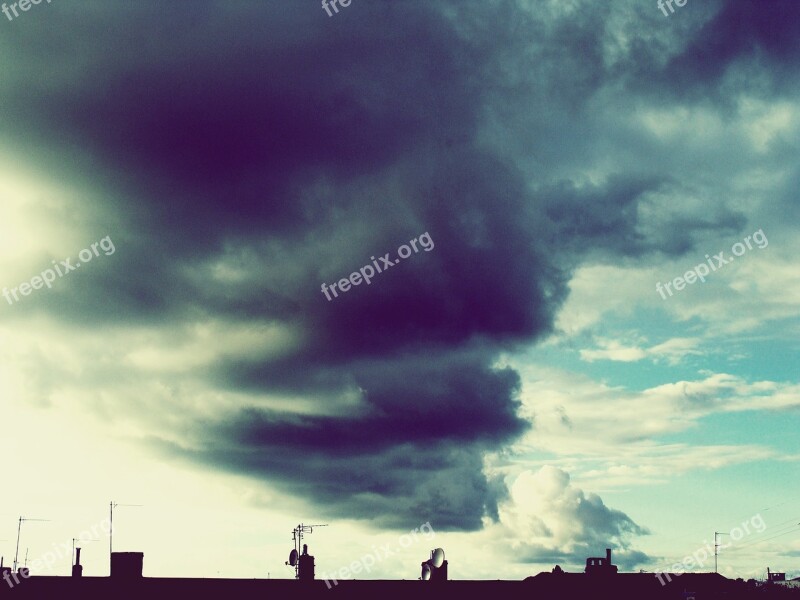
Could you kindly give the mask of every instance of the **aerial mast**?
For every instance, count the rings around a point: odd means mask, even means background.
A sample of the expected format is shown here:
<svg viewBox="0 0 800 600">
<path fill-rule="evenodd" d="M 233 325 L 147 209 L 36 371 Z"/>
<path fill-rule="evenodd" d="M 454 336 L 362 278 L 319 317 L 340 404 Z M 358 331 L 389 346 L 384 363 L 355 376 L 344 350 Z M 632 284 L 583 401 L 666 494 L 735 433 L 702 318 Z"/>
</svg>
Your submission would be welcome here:
<svg viewBox="0 0 800 600">
<path fill-rule="evenodd" d="M 19 518 L 18 531 L 15 555 L 13 572 L 17 572 L 18 556 L 20 538 L 21 530 L 21 526 L 22 522 L 27 521 L 50 521 L 46 519 L 37 519 L 25 518 L 21 516 Z"/>
<path fill-rule="evenodd" d="M 301 523 L 293 529 L 293 533 L 294 549 L 290 552 L 289 559 L 285 564 L 294 567 L 295 571 L 295 578 L 299 580 L 300 576 L 299 568 L 300 564 L 299 560 L 302 544 L 303 534 L 306 532 L 313 533 L 313 527 L 321 527 L 328 526 L 328 524 L 321 524 L 305 525 Z"/>
</svg>

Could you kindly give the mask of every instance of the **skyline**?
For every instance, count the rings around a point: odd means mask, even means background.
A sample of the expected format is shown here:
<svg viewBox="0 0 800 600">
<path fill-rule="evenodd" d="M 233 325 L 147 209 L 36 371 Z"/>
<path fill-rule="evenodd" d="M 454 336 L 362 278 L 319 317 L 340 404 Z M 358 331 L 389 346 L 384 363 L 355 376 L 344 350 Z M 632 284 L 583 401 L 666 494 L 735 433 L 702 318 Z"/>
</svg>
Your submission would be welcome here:
<svg viewBox="0 0 800 600">
<path fill-rule="evenodd" d="M 114 499 L 114 549 L 144 552 L 145 576 L 287 578 L 292 529 L 299 523 L 327 523 L 306 539 L 320 574 L 342 569 L 426 523 L 436 533 L 377 561 L 368 578 L 413 580 L 432 549 L 445 549 L 450 579 L 521 579 L 558 566 L 573 573 L 610 547 L 621 572 L 660 572 L 691 556 L 696 564 L 721 535 L 720 574 L 748 579 L 771 569 L 800 577 L 798 310 L 800 74 L 800 5 L 790 0 L 685 2 L 666 15 L 655 0 L 600 3 L 583 0 L 358 0 L 329 15 L 318 0 L 196 1 L 189 7 L 142 2 L 58 0 L 0 23 L 0 277 L 0 459 L 5 464 L 0 506 L 0 553 L 10 565 L 20 516 L 50 520 L 22 526 L 21 548 L 38 558 L 93 526 L 100 527 Z M 86 576 L 108 574 L 108 540 L 102 535 L 81 551 Z M 69 560 L 58 556 L 51 574 L 69 574 Z M 696 570 L 714 571 L 710 554 Z"/>
</svg>

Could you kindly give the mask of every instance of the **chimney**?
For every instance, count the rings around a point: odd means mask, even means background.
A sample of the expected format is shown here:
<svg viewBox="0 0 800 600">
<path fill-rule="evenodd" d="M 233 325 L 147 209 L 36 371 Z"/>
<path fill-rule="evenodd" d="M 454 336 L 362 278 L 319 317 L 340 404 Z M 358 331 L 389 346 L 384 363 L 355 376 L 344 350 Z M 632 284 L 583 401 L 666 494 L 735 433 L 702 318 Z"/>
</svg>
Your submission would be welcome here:
<svg viewBox="0 0 800 600">
<path fill-rule="evenodd" d="M 80 560 L 81 548 L 77 547 L 76 550 L 76 561 L 72 568 L 72 576 L 77 578 L 82 577 L 82 572 L 83 568 L 81 564 L 80 565 Z"/>
<path fill-rule="evenodd" d="M 611 565 L 611 550 L 612 549 L 608 548 L 606 550 L 606 563 L 609 565 Z"/>
</svg>

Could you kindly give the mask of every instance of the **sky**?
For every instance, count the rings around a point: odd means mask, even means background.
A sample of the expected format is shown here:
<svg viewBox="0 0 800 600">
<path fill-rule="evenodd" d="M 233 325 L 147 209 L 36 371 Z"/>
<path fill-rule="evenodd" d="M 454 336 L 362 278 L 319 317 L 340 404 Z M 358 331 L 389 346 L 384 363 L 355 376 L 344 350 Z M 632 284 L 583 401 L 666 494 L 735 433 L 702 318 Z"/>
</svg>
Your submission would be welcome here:
<svg viewBox="0 0 800 600">
<path fill-rule="evenodd" d="M 575 572 L 610 547 L 621 571 L 667 571 L 688 557 L 687 570 L 713 571 L 713 543 L 718 532 L 720 574 L 761 578 L 768 568 L 800 577 L 800 385 L 798 381 L 800 184 L 800 4 L 792 0 L 693 0 L 661 10 L 654 0 L 356 0 L 329 12 L 316 0 L 141 2 L 56 0 L 0 16 L 0 451 L 0 551 L 7 565 L 13 562 L 21 517 L 19 557 L 36 574 L 69 574 L 72 538 L 82 539 L 84 575 L 109 574 L 108 504 L 115 501 L 113 550 L 143 551 L 145 576 L 289 578 L 293 527 L 321 523 L 305 539 L 321 577 L 373 556 L 375 565 L 356 577 L 416 579 L 432 548 L 443 547 L 453 579 L 521 579 L 556 566 Z"/>
</svg>

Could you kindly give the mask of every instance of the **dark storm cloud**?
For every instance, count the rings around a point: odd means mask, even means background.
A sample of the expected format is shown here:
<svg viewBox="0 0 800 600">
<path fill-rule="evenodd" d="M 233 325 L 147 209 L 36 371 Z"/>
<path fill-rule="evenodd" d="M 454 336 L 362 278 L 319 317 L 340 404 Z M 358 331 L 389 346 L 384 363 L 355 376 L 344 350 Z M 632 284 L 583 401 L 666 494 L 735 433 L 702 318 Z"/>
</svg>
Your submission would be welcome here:
<svg viewBox="0 0 800 600">
<path fill-rule="evenodd" d="M 55 5 L 10 34 L 28 52 L 12 51 L 12 69 L 54 73 L 34 82 L 18 77 L 2 96 L 13 118 L 2 126 L 5 136 L 28 134 L 69 154 L 76 147 L 92 158 L 92 168 L 116 185 L 117 195 L 107 201 L 124 220 L 115 261 L 62 293 L 57 311 L 87 321 L 178 323 L 207 319 L 288 324 L 306 332 L 300 347 L 278 358 L 222 359 L 205 375 L 217 389 L 306 396 L 318 403 L 319 414 L 300 414 L 253 407 L 237 407 L 232 418 L 211 423 L 186 415 L 204 442 L 193 451 L 174 451 L 228 470 L 261 476 L 313 501 L 331 515 L 371 518 L 381 524 L 406 527 L 427 519 L 438 529 L 477 529 L 484 515 L 495 517 L 503 488 L 483 474 L 482 456 L 515 440 L 527 424 L 517 413 L 517 373 L 491 368 L 499 352 L 546 335 L 565 293 L 570 269 L 585 253 L 598 249 L 621 255 L 687 251 L 691 242 L 640 238 L 637 205 L 645 193 L 662 185 L 665 177 L 621 176 L 587 192 L 566 181 L 534 190 L 516 165 L 479 135 L 487 117 L 509 118 L 503 125 L 514 131 L 517 111 L 536 121 L 536 129 L 513 133 L 521 139 L 535 131 L 548 133 L 546 160 L 582 159 L 580 126 L 563 135 L 560 129 L 603 83 L 597 13 L 589 11 L 578 25 L 549 27 L 511 9 L 480 2 L 380 2 L 355 4 L 331 20 L 316 2 L 158 4 L 157 17 L 99 3 L 77 13 Z M 320 283 L 336 281 L 426 230 L 436 245 L 329 303 L 320 292 Z M 327 415 L 325 397 L 361 388 L 364 392 L 356 413 Z M 525 57 L 546 72 L 530 107 L 522 103 L 525 64 L 507 61 Z M 475 38 L 464 35 L 470 24 L 496 22 L 503 24 Z M 236 270 L 239 280 L 213 277 L 217 265 Z M 705 226 L 727 228 L 736 217 L 726 214 Z M 534 61 L 526 51 L 530 43 L 548 60 Z M 507 106 L 506 92 L 520 94 Z"/>
<path fill-rule="evenodd" d="M 33 95 L 18 89 L 22 124 L 31 129 L 43 128 L 47 136 L 87 146 L 108 168 L 134 175 L 125 182 L 157 218 L 160 227 L 175 227 L 174 235 L 190 237 L 184 245 L 194 254 L 201 243 L 213 244 L 234 233 L 270 232 L 301 235 L 310 224 L 296 195 L 306 180 L 324 174 L 339 183 L 380 169 L 417 146 L 423 139 L 443 141 L 473 131 L 480 88 L 469 76 L 469 55 L 454 51 L 460 44 L 442 18 L 420 5 L 407 4 L 401 9 L 366 7 L 345 25 L 328 23 L 301 3 L 241 3 L 238 10 L 194 20 L 190 29 L 185 22 L 187 12 L 174 5 L 159 12 L 163 28 L 173 27 L 182 33 L 141 42 L 147 27 L 140 16 L 126 14 L 127 23 L 104 11 L 96 26 L 110 25 L 110 31 L 96 31 L 111 47 L 99 55 L 93 45 L 77 40 L 78 49 L 92 64 L 91 77 Z M 461 85 L 458 95 L 447 91 L 454 81 Z M 128 45 L 136 45 L 136 54 L 123 52 Z"/>
<path fill-rule="evenodd" d="M 677 98 L 684 100 L 713 101 L 718 109 L 730 109 L 738 93 L 745 92 L 761 96 L 797 86 L 798 79 L 795 66 L 800 55 L 800 5 L 792 0 L 770 0 L 763 2 L 731 0 L 713 0 L 684 7 L 666 20 L 658 10 L 647 15 L 653 20 L 632 32 L 629 52 L 621 62 L 624 66 L 615 69 L 608 75 L 625 79 L 632 93 L 649 95 L 652 102 L 672 102 Z M 676 34 L 660 38 L 663 33 Z"/>
<path fill-rule="evenodd" d="M 756 59 L 766 62 L 767 66 L 775 70 L 774 74 L 793 74 L 800 54 L 800 4 L 791 0 L 772 0 L 765 2 L 744 2 L 728 0 L 714 18 L 708 21 L 681 53 L 674 57 L 667 67 L 665 75 L 673 82 L 673 89 L 682 90 L 688 85 L 715 85 L 729 68 L 742 61 L 748 62 Z"/>
<path fill-rule="evenodd" d="M 485 448 L 473 444 L 461 448 L 444 443 L 436 447 L 421 447 L 410 444 L 392 447 L 380 453 L 364 453 L 345 458 L 317 454 L 292 454 L 283 449 L 262 448 L 255 450 L 246 446 L 225 449 L 212 447 L 208 455 L 193 455 L 232 472 L 267 474 L 287 492 L 301 501 L 312 500 L 316 511 L 327 518 L 369 518 L 375 526 L 402 529 L 419 520 L 429 520 L 442 530 L 475 530 L 481 527 L 480 517 L 486 513 L 496 518 L 497 495 L 493 485 L 481 473 Z"/>
<path fill-rule="evenodd" d="M 746 225 L 746 219 L 741 212 L 723 208 L 706 208 L 702 214 L 672 215 L 662 223 L 644 223 L 639 212 L 640 204 L 648 193 L 672 191 L 672 183 L 667 178 L 615 176 L 602 185 L 589 185 L 578 187 L 571 183 L 564 182 L 539 191 L 547 215 L 551 220 L 557 236 L 563 240 L 563 245 L 572 245 L 577 257 L 595 249 L 618 256 L 637 256 L 658 251 L 671 255 L 682 255 L 692 249 L 698 236 L 711 231 L 736 233 Z"/>
<path fill-rule="evenodd" d="M 232 424 L 232 430 L 239 431 L 241 442 L 257 446 L 279 445 L 295 450 L 349 456 L 373 450 L 380 450 L 407 442 L 430 446 L 444 441 L 495 443 L 512 434 L 522 432 L 522 425 L 515 415 L 520 380 L 514 370 L 490 370 L 484 366 L 482 357 L 461 358 L 450 354 L 436 358 L 432 356 L 350 366 L 351 373 L 341 373 L 338 387 L 335 377 L 324 378 L 329 390 L 346 386 L 350 374 L 368 400 L 368 409 L 362 414 L 327 417 L 284 415 L 262 411 L 246 411 L 238 422 Z M 303 384 L 299 383 L 290 387 L 295 390 Z M 316 375 L 322 369 L 314 369 Z"/>
<path fill-rule="evenodd" d="M 104 13 L 90 17 L 109 49 L 97 54 L 93 43 L 77 40 L 78 52 L 91 66 L 91 77 L 41 91 L 16 109 L 22 126 L 51 140 L 83 145 L 109 171 L 118 174 L 120 212 L 130 215 L 127 253 L 120 248 L 112 304 L 124 319 L 191 319 L 184 311 L 231 319 L 283 320 L 313 332 L 297 352 L 279 360 L 224 361 L 209 375 L 214 384 L 228 389 L 327 396 L 358 386 L 364 390 L 364 407 L 356 415 L 314 416 L 243 407 L 230 421 L 198 424 L 209 440 L 193 457 L 229 469 L 266 477 L 318 503 L 328 514 L 372 518 L 381 523 L 406 526 L 424 517 L 440 528 L 477 529 L 485 514 L 496 517 L 501 490 L 482 473 L 483 454 L 515 439 L 527 425 L 516 413 L 519 378 L 514 371 L 492 369 L 497 344 L 526 340 L 548 330 L 556 298 L 563 297 L 562 281 L 541 255 L 540 233 L 521 176 L 488 153 L 468 147 L 482 106 L 482 90 L 473 72 L 481 58 L 437 11 L 421 3 L 357 8 L 349 22 L 331 23 L 305 5 L 283 3 L 273 14 L 255 5 L 210 19 L 194 18 L 191 32 L 140 42 L 146 25 L 128 12 L 126 24 Z M 436 246 L 383 274 L 380 280 L 329 303 L 319 291 L 321 282 L 336 280 L 427 230 Z M 240 266 L 248 273 L 247 284 L 232 289 L 204 275 L 215 259 Z M 160 14 L 161 26 L 182 27 L 183 12 L 173 7 Z M 86 284 L 72 298 L 83 312 L 97 290 Z M 288 252 L 279 259 L 268 246 L 277 239 Z M 308 196 L 315 185 L 326 188 L 324 202 Z M 141 43 L 135 56 L 120 51 L 135 40 Z M 260 252 L 270 260 L 260 277 Z M 99 27 L 108 18 L 109 33 Z"/>
</svg>

